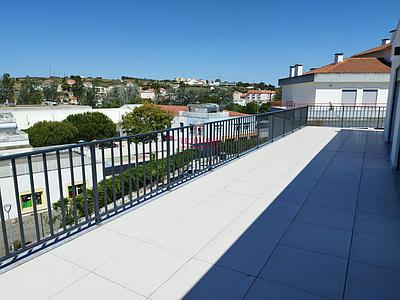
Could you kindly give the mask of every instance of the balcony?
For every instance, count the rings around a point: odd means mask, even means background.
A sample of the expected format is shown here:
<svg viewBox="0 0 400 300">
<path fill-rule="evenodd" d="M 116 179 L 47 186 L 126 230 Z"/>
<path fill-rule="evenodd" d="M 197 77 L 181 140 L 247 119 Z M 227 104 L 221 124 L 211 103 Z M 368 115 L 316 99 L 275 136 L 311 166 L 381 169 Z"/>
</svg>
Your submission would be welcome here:
<svg viewBox="0 0 400 300">
<path fill-rule="evenodd" d="M 60 222 L 58 232 L 53 227 L 54 242 L 44 237 L 39 229 L 39 240 L 6 255 L 0 279 L 1 292 L 4 298 L 63 299 L 79 298 L 92 299 L 180 299 L 261 299 L 267 297 L 271 299 L 398 299 L 400 294 L 400 203 L 397 172 L 389 168 L 382 131 L 328 127 L 303 126 L 303 114 L 294 111 L 269 114 L 254 121 L 248 119 L 240 125 L 248 124 L 247 136 L 257 132 L 258 140 L 257 145 L 241 137 L 241 131 L 237 132 L 235 147 L 240 142 L 249 145 L 233 152 L 226 151 L 231 145 L 206 142 L 212 149 L 203 150 L 191 172 L 171 172 L 169 186 L 159 174 L 156 186 L 142 184 L 134 205 L 130 206 L 129 195 L 99 208 L 97 213 L 101 222 L 96 222 L 96 215 L 89 207 L 87 217 L 66 214 L 65 230 Z M 175 150 L 169 138 L 161 144 Z M 92 178 L 97 168 L 92 169 L 93 173 L 86 172 L 87 178 Z M 126 158 L 144 157 L 139 152 Z M 117 170 L 123 170 L 125 164 L 123 159 Z M 149 158 L 162 159 L 158 154 Z M 263 136 L 261 128 L 268 128 Z M 114 154 L 114 146 L 107 150 Z M 112 169 L 108 176 L 114 179 Z M 2 193 L 3 202 L 8 195 Z M 91 148 L 94 157 L 97 149 Z"/>
</svg>

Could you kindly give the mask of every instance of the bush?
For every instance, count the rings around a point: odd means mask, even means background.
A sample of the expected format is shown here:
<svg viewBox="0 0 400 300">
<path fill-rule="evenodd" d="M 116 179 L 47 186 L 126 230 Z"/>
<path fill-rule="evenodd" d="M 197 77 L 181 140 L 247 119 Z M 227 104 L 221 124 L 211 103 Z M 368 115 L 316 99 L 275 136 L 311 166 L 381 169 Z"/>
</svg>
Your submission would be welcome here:
<svg viewBox="0 0 400 300">
<path fill-rule="evenodd" d="M 75 140 L 79 141 L 81 140 L 88 141 L 96 140 L 114 137 L 116 134 L 116 127 L 112 120 L 108 117 L 102 113 L 98 112 L 86 112 L 86 113 L 70 115 L 63 121 L 66 123 L 72 124 L 78 129 L 78 133 Z"/>
<path fill-rule="evenodd" d="M 74 125 L 69 123 L 49 121 L 43 121 L 35 124 L 27 130 L 31 146 L 35 147 L 54 146 L 52 145 L 68 144 L 76 142 L 76 137 L 78 133 L 78 129 Z"/>
</svg>

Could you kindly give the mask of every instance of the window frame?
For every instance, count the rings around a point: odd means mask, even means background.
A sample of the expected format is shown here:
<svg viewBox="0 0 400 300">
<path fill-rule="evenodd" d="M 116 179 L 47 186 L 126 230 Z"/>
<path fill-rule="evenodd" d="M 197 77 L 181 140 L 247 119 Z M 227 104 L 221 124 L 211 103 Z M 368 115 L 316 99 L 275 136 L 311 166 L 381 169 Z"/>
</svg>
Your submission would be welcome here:
<svg viewBox="0 0 400 300">
<path fill-rule="evenodd" d="M 82 181 L 76 181 L 78 182 L 74 182 L 75 188 L 75 196 L 77 196 L 81 194 L 83 194 L 83 189 L 84 182 Z M 68 198 L 72 199 L 72 182 L 66 185 L 66 198 Z M 77 193 L 77 189 L 80 188 L 82 191 L 81 193 Z M 88 183 L 86 180 L 85 186 L 86 184 L 86 188 L 88 187 Z M 70 193 L 69 188 L 71 188 L 71 195 L 70 197 Z"/>
<path fill-rule="evenodd" d="M 377 104 L 379 89 L 375 88 L 376 89 L 372 88 L 367 88 L 369 89 L 363 89 L 362 92 L 362 105 L 369 106 L 376 106 Z M 376 98 L 374 103 L 364 103 L 364 93 L 366 92 L 376 92 Z"/>
<path fill-rule="evenodd" d="M 357 102 L 358 90 L 353 88 L 354 89 L 350 88 L 347 88 L 349 89 L 342 89 L 341 92 L 341 105 L 344 106 L 355 106 Z M 347 103 L 343 103 L 343 94 L 346 92 L 355 92 L 355 96 L 354 103 L 351 104 Z"/>
<path fill-rule="evenodd" d="M 33 212 L 33 202 L 32 195 L 31 191 L 27 191 L 19 193 L 19 198 L 21 210 L 21 212 L 24 216 L 24 214 L 28 214 Z M 46 209 L 47 208 L 46 195 L 45 191 L 42 189 L 36 189 L 35 192 L 35 197 L 37 193 L 41 194 L 41 203 L 39 204 L 37 203 L 36 207 L 37 211 L 41 211 Z M 24 207 L 22 197 L 29 195 L 32 197 L 31 198 L 32 205 L 28 207 Z M 37 202 L 37 197 L 36 200 Z"/>
</svg>

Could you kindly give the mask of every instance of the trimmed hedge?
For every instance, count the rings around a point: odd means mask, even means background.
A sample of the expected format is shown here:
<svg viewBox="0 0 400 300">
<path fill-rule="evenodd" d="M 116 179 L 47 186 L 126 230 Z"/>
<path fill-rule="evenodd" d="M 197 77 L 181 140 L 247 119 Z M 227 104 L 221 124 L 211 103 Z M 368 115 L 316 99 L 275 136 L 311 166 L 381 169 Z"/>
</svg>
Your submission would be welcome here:
<svg viewBox="0 0 400 300">
<path fill-rule="evenodd" d="M 116 132 L 116 126 L 110 118 L 104 114 L 99 112 L 86 112 L 79 114 L 69 115 L 63 122 L 69 123 L 73 125 L 78 129 L 78 133 L 76 136 L 77 141 L 83 140 L 84 141 L 89 141 L 110 138 L 115 136 Z"/>
<path fill-rule="evenodd" d="M 76 142 L 76 136 L 78 133 L 78 129 L 73 125 L 68 123 L 51 121 L 42 121 L 35 124 L 27 130 L 29 138 L 29 143 L 34 147 L 39 147 L 56 145 L 63 144 L 70 144 Z"/>
</svg>

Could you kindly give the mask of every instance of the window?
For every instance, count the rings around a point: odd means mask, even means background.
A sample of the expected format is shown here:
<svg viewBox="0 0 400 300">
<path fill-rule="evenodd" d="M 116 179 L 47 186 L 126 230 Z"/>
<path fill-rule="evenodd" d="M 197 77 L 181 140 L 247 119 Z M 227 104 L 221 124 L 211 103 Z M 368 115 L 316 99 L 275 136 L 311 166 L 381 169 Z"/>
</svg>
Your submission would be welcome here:
<svg viewBox="0 0 400 300">
<path fill-rule="evenodd" d="M 84 192 L 83 189 L 83 183 L 76 183 L 75 186 L 75 196 L 76 196 L 83 193 Z M 70 185 L 68 185 L 68 190 L 67 194 L 68 198 L 72 198 L 73 197 L 72 188 L 72 184 Z"/>
<path fill-rule="evenodd" d="M 355 105 L 356 101 L 357 94 L 357 90 L 342 90 L 342 105 Z"/>
<path fill-rule="evenodd" d="M 21 208 L 22 212 L 31 212 L 33 209 L 33 203 L 32 194 L 28 192 L 26 193 L 24 193 L 20 194 Z M 43 191 L 36 191 L 35 193 L 35 197 L 37 209 L 45 208 L 44 207 L 44 195 Z"/>
<path fill-rule="evenodd" d="M 362 103 L 365 105 L 376 105 L 377 101 L 377 98 L 378 90 L 363 90 L 363 92 Z"/>
</svg>

